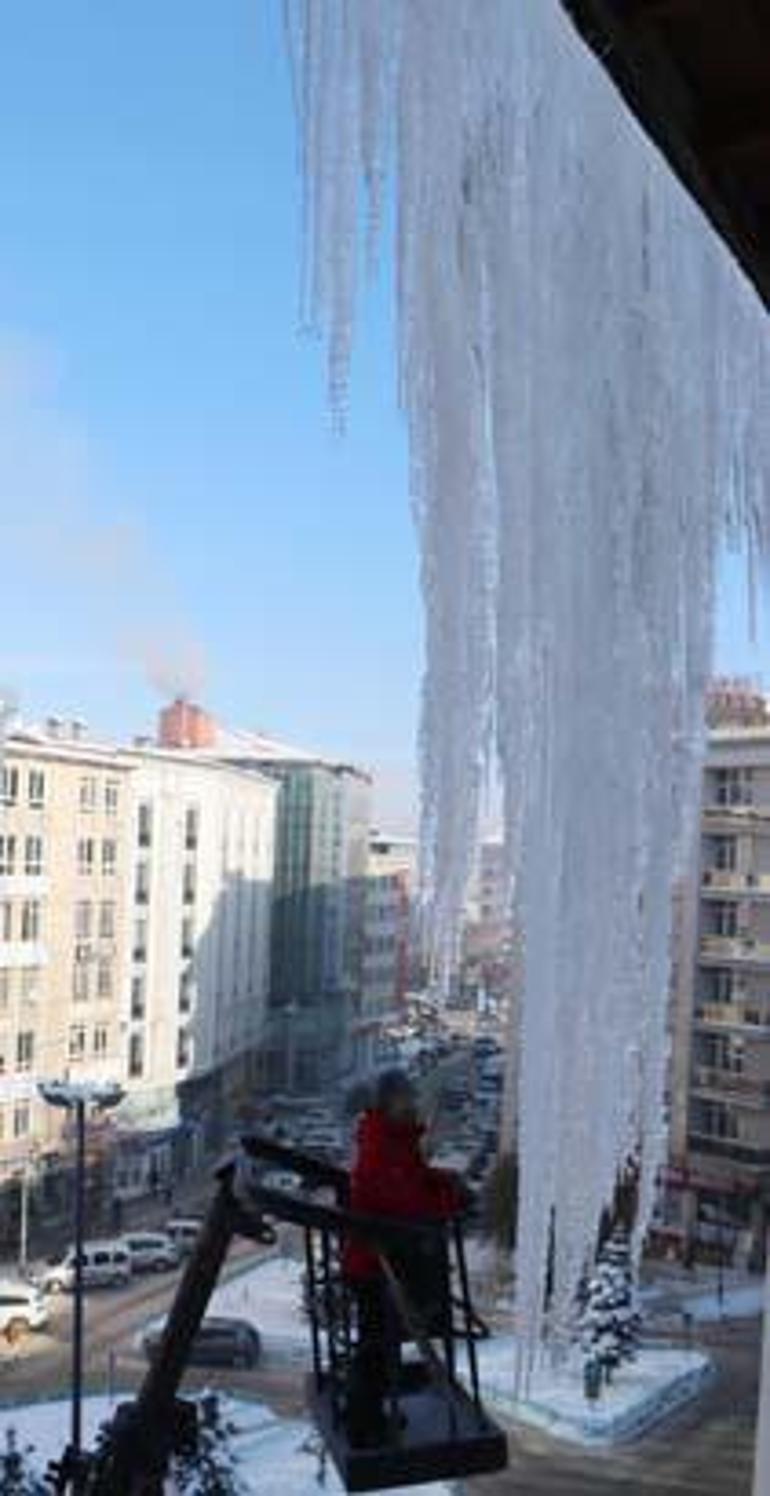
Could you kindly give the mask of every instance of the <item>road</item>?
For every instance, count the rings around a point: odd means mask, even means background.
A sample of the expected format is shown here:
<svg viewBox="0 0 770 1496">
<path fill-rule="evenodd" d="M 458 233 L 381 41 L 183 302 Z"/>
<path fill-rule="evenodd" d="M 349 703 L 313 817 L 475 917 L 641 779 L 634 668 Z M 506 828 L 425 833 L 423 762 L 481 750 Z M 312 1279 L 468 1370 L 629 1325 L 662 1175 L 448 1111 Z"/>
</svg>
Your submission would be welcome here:
<svg viewBox="0 0 770 1496">
<path fill-rule="evenodd" d="M 707 1347 L 717 1366 L 717 1376 L 702 1396 L 646 1439 L 614 1451 L 591 1452 L 553 1440 L 537 1430 L 519 1427 L 511 1435 L 511 1465 L 504 1474 L 465 1482 L 467 1496 L 654 1496 L 750 1496 L 759 1358 L 759 1322 L 753 1319 L 703 1327 L 696 1342 Z M 166 1312 L 178 1274 L 139 1277 L 127 1289 L 93 1292 L 87 1296 L 86 1321 L 87 1345 L 86 1384 L 89 1391 L 105 1393 L 112 1377 L 117 1391 L 129 1394 L 138 1384 L 145 1367 L 135 1337 L 147 1321 Z M 29 1337 L 15 1359 L 4 1351 L 0 1360 L 0 1402 L 8 1404 L 68 1393 L 70 1299 L 53 1300 L 51 1332 Z M 254 1371 L 190 1372 L 186 1384 L 190 1389 L 212 1386 L 265 1401 L 279 1413 L 295 1415 L 303 1411 L 302 1379 L 294 1365 L 266 1361 Z M 239 1271 L 263 1254 L 244 1243 L 236 1247 L 227 1271 Z"/>
<path fill-rule="evenodd" d="M 612 1451 L 588 1451 L 552 1440 L 537 1430 L 518 1428 L 510 1441 L 510 1469 L 502 1474 L 466 1482 L 466 1490 L 474 1496 L 654 1496 L 750 1496 L 752 1484 L 754 1432 L 759 1362 L 759 1321 L 729 1322 L 700 1335 L 697 1342 L 709 1351 L 717 1367 L 717 1376 L 703 1395 L 644 1439 Z"/>
</svg>

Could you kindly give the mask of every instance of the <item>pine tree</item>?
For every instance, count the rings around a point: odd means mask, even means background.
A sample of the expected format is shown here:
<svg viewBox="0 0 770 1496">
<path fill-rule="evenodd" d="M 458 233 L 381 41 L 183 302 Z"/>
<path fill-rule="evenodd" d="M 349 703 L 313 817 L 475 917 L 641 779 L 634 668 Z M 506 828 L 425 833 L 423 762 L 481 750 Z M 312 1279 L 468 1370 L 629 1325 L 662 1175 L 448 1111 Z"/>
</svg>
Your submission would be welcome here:
<svg viewBox="0 0 770 1496">
<path fill-rule="evenodd" d="M 29 1458 L 33 1450 L 29 1447 L 20 1450 L 15 1430 L 9 1427 L 5 1432 L 5 1448 L 0 1454 L 0 1496 L 45 1496 L 49 1492 L 49 1488 L 31 1466 Z"/>
<path fill-rule="evenodd" d="M 614 1372 L 623 1360 L 632 1360 L 637 1346 L 640 1320 L 634 1307 L 629 1240 L 623 1230 L 616 1230 L 605 1243 L 599 1255 L 594 1273 L 588 1282 L 580 1322 L 580 1335 L 586 1368 L 600 1367 L 604 1380 L 609 1383 Z"/>
<path fill-rule="evenodd" d="M 232 1427 L 223 1418 L 218 1398 L 214 1395 L 201 1398 L 197 1447 L 193 1453 L 175 1458 L 171 1470 L 175 1490 L 184 1496 L 242 1496 L 243 1486 L 237 1474 L 235 1460 L 231 1450 Z"/>
</svg>

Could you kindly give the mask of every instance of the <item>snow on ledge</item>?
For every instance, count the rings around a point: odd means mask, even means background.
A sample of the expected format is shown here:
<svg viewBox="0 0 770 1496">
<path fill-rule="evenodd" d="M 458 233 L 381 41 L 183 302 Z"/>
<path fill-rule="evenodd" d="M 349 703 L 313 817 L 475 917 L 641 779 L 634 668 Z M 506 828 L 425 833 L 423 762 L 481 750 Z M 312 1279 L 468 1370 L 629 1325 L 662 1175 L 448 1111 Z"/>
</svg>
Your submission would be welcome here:
<svg viewBox="0 0 770 1496">
<path fill-rule="evenodd" d="M 535 1371 L 528 1398 L 517 1401 L 514 1390 L 515 1344 L 513 1337 L 503 1337 L 480 1347 L 480 1368 L 482 1395 L 490 1409 L 510 1419 L 541 1427 L 555 1437 L 587 1445 L 612 1444 L 635 1439 L 700 1393 L 714 1372 L 710 1359 L 699 1351 L 649 1347 L 640 1351 L 635 1361 L 622 1367 L 597 1404 L 589 1403 L 583 1394 L 581 1365 L 578 1357 L 556 1370 L 544 1363 Z"/>
</svg>

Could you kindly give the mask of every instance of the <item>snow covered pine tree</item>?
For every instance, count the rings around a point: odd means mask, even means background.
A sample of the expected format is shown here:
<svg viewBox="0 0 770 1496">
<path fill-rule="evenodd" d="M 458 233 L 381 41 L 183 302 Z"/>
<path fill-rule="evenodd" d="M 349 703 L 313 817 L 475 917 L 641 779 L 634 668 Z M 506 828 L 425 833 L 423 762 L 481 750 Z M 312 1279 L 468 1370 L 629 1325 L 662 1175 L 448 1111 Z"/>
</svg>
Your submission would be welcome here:
<svg viewBox="0 0 770 1496">
<path fill-rule="evenodd" d="M 14 1428 L 6 1428 L 5 1433 L 5 1447 L 0 1454 L 0 1496 L 47 1496 L 51 1489 L 35 1472 L 29 1462 L 30 1449 L 20 1449 Z"/>
<path fill-rule="evenodd" d="M 593 1387 L 598 1395 L 602 1380 L 609 1384 L 614 1372 L 623 1360 L 634 1359 L 641 1318 L 634 1307 L 629 1240 L 624 1232 L 617 1229 L 601 1249 L 594 1274 L 587 1284 L 586 1297 L 580 1320 L 580 1336 L 584 1357 L 585 1384 L 588 1394 Z"/>
</svg>

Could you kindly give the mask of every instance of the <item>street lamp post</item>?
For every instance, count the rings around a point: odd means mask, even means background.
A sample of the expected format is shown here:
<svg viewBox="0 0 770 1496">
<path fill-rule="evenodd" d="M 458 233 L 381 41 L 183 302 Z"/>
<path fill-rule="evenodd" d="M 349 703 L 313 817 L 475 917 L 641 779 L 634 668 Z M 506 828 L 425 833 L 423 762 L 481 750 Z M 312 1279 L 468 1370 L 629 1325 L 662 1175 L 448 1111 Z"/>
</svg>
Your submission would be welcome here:
<svg viewBox="0 0 770 1496">
<path fill-rule="evenodd" d="M 86 1110 L 89 1105 L 101 1111 L 116 1107 L 123 1098 L 124 1092 L 116 1082 L 104 1081 L 85 1082 L 51 1081 L 39 1084 L 40 1095 L 48 1104 L 66 1109 L 74 1114 L 76 1145 L 74 1233 L 74 1259 L 71 1418 L 71 1436 L 66 1458 L 72 1477 L 72 1488 L 76 1494 L 82 1487 L 82 1406 L 83 1362 L 83 1260 L 85 1205 L 85 1130 Z"/>
</svg>

